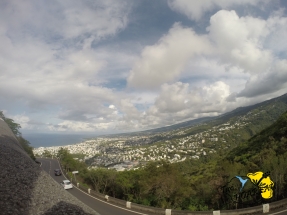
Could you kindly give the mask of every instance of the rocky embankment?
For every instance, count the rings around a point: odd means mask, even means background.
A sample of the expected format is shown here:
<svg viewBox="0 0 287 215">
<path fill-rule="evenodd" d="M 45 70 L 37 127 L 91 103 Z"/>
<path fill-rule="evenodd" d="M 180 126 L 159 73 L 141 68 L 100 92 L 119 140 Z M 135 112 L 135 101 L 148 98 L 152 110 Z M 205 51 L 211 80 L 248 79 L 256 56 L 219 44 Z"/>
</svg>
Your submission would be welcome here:
<svg viewBox="0 0 287 215">
<path fill-rule="evenodd" d="M 34 162 L 26 153 L 19 144 L 15 136 L 5 122 L 0 117 L 0 197 L 0 214 L 23 215 L 54 215 L 63 214 L 88 215 L 92 214 L 99 215 L 95 211 L 85 205 L 69 193 L 67 192 Z"/>
</svg>

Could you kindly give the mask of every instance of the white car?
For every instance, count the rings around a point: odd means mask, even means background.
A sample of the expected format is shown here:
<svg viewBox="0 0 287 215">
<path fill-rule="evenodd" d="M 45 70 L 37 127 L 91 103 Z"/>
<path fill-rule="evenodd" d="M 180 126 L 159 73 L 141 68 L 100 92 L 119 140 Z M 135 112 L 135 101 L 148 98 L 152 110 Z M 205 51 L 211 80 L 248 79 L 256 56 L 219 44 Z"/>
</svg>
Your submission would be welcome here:
<svg viewBox="0 0 287 215">
<path fill-rule="evenodd" d="M 64 188 L 65 189 L 72 189 L 73 187 L 72 183 L 68 180 L 63 180 L 61 183 L 61 184 Z"/>
</svg>

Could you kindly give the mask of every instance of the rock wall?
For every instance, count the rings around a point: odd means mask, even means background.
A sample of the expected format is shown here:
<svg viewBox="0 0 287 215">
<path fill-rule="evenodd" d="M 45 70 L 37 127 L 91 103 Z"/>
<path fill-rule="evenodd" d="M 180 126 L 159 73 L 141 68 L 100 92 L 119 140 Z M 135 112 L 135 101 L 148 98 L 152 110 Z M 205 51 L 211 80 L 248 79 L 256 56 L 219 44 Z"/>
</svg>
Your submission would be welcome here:
<svg viewBox="0 0 287 215">
<path fill-rule="evenodd" d="M 92 214 L 99 215 L 99 214 L 84 204 L 69 193 L 67 192 L 34 162 L 21 147 L 13 133 L 6 123 L 0 117 L 0 197 L 0 214 L 23 215 L 42 215 L 67 214 L 88 215 Z"/>
</svg>

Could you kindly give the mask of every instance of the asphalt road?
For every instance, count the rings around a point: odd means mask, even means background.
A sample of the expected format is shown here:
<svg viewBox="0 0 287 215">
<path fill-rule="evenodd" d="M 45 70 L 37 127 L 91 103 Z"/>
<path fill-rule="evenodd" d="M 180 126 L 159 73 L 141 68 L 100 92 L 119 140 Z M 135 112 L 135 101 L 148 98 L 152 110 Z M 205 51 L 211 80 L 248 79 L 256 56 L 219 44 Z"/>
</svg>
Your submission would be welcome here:
<svg viewBox="0 0 287 215">
<path fill-rule="evenodd" d="M 66 190 L 66 192 L 69 192 L 81 201 L 88 206 L 93 209 L 101 215 L 143 215 L 143 213 L 136 212 L 117 206 L 115 206 L 104 201 L 97 199 L 82 191 L 78 189 L 78 188 L 74 186 L 74 187 L 75 188 Z M 60 169 L 59 164 L 57 160 L 49 159 L 43 159 L 38 158 L 37 160 L 41 162 L 42 163 L 41 167 L 56 181 L 59 183 L 64 180 L 66 179 L 63 175 L 61 176 L 55 176 L 54 173 L 54 169 Z"/>
<path fill-rule="evenodd" d="M 66 190 L 66 192 L 69 192 L 81 201 L 88 206 L 93 209 L 101 215 L 145 215 L 142 213 L 136 212 L 117 206 L 115 206 L 104 201 L 95 198 L 84 192 L 75 187 L 75 185 L 73 189 Z M 59 183 L 63 180 L 66 179 L 64 176 L 55 176 L 54 173 L 54 169 L 60 169 L 59 164 L 57 160 L 49 159 L 42 159 L 38 158 L 37 160 L 39 160 L 42 164 L 41 168 L 42 167 L 53 179 Z M 286 207 L 267 213 L 263 213 L 266 215 L 287 215 L 287 209 Z"/>
<path fill-rule="evenodd" d="M 264 213 L 267 215 L 267 214 L 270 215 L 287 215 L 287 209 L 285 208 L 283 209 L 281 209 L 275 212 L 275 211 L 268 213 Z"/>
</svg>

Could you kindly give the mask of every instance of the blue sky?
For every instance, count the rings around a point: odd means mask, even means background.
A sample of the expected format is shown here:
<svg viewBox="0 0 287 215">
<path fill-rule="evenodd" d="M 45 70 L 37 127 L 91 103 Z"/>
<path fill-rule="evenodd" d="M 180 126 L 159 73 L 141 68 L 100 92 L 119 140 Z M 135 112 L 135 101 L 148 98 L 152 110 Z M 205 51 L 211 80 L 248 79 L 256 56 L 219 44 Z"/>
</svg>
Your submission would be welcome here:
<svg viewBox="0 0 287 215">
<path fill-rule="evenodd" d="M 21 124 L 23 135 L 30 133 L 82 133 L 97 134 L 135 131 L 161 127 L 201 117 L 218 115 L 242 106 L 246 106 L 279 96 L 286 93 L 287 73 L 287 32 L 286 1 L 272 0 L 209 0 L 201 1 L 179 0 L 139 0 L 135 1 L 129 0 L 82 1 L 70 0 L 52 1 L 34 0 L 19 1 L 13 0 L 2 0 L 0 4 L 0 108 L 6 115 Z"/>
</svg>

